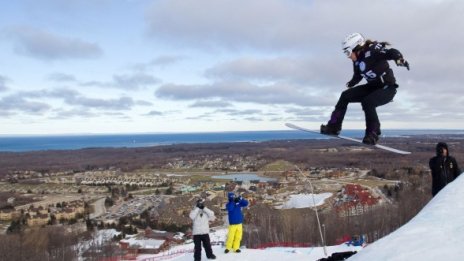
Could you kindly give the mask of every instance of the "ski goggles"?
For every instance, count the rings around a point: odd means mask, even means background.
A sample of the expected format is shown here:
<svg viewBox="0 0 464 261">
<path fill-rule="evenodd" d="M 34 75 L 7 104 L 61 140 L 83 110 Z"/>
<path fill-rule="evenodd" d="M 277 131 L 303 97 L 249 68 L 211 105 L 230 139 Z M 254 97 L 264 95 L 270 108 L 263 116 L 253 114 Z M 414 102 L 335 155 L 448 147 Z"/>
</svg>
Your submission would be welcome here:
<svg viewBox="0 0 464 261">
<path fill-rule="evenodd" d="M 352 50 L 350 48 L 347 48 L 343 49 L 344 54 L 348 57 L 350 57 L 352 53 Z"/>
</svg>

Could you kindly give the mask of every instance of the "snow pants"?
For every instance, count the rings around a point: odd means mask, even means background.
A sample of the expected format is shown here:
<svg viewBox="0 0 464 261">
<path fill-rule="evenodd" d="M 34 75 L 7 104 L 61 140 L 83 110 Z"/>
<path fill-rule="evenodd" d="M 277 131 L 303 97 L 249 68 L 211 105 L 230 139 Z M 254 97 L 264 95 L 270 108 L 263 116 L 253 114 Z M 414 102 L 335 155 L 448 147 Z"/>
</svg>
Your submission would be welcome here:
<svg viewBox="0 0 464 261">
<path fill-rule="evenodd" d="M 203 241 L 203 246 L 205 250 L 207 258 L 208 257 L 209 258 L 213 256 L 213 254 L 211 246 L 209 234 L 205 234 L 201 235 L 193 235 L 194 247 L 194 260 L 201 260 L 201 245 Z"/>
<path fill-rule="evenodd" d="M 236 224 L 232 225 L 229 225 L 228 232 L 228 234 L 226 244 L 226 249 L 235 251 L 239 249 L 242 237 L 243 232 L 243 228 L 242 224 Z"/>
<path fill-rule="evenodd" d="M 392 101 L 397 92 L 396 88 L 399 86 L 393 85 L 380 86 L 372 84 L 364 84 L 345 90 L 341 95 L 335 107 L 336 110 L 339 111 L 346 112 L 349 103 L 361 103 L 363 110 L 365 114 L 366 126 L 370 123 L 378 123 L 380 126 L 380 122 L 376 111 L 376 107 L 387 104 Z"/>
</svg>

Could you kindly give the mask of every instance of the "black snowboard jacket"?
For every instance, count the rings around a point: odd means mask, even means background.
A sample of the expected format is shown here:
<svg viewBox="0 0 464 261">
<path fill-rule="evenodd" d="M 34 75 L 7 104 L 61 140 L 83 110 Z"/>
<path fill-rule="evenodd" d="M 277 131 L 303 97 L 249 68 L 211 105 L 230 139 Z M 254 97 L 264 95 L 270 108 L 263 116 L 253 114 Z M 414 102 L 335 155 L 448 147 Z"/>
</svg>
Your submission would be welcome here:
<svg viewBox="0 0 464 261">
<path fill-rule="evenodd" d="M 347 84 L 348 87 L 352 87 L 359 83 L 364 78 L 369 85 L 375 85 L 379 88 L 382 88 L 386 85 L 398 87 L 392 70 L 389 65 L 388 60 L 397 60 L 402 58 L 403 56 L 397 49 L 391 48 L 387 48 L 385 43 L 373 42 L 361 52 L 357 60 L 353 62 L 353 77 Z"/>
<path fill-rule="evenodd" d="M 432 195 L 435 196 L 440 190 L 459 176 L 461 172 L 459 168 L 455 158 L 449 155 L 449 150 L 447 144 L 443 142 L 439 142 L 436 147 L 436 156 L 430 159 L 429 164 L 431 170 L 432 178 Z M 448 151 L 446 156 L 441 155 L 444 147 Z"/>
</svg>

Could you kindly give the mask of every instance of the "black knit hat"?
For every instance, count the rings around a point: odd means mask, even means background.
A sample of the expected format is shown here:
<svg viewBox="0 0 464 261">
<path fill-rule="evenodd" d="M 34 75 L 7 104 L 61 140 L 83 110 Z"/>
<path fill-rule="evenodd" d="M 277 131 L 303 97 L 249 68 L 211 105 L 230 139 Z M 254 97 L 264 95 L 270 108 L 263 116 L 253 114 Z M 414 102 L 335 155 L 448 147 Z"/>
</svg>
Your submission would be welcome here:
<svg viewBox="0 0 464 261">
<path fill-rule="evenodd" d="M 444 148 L 445 149 L 447 150 L 447 154 L 446 156 L 450 155 L 449 154 L 449 152 L 448 145 L 444 142 L 439 142 L 438 144 L 437 142 L 436 148 L 436 152 L 437 156 L 442 156 L 442 152 Z"/>
</svg>

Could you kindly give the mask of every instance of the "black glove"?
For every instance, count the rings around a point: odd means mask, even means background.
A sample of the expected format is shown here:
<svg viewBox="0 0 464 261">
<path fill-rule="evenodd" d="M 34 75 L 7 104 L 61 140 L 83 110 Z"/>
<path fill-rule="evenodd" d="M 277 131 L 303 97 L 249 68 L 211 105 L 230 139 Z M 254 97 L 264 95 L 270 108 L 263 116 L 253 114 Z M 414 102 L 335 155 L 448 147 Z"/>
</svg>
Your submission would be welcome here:
<svg viewBox="0 0 464 261">
<path fill-rule="evenodd" d="M 354 85 L 351 84 L 351 81 L 350 81 L 346 83 L 346 87 L 348 88 L 352 88 Z"/>
<path fill-rule="evenodd" d="M 404 58 L 400 58 L 396 60 L 395 61 L 396 65 L 399 66 L 406 67 L 408 71 L 409 69 L 410 71 L 409 64 Z"/>
<path fill-rule="evenodd" d="M 240 197 L 242 196 L 237 196 L 239 197 L 235 197 L 234 201 L 235 203 L 239 203 L 242 198 Z"/>
</svg>

